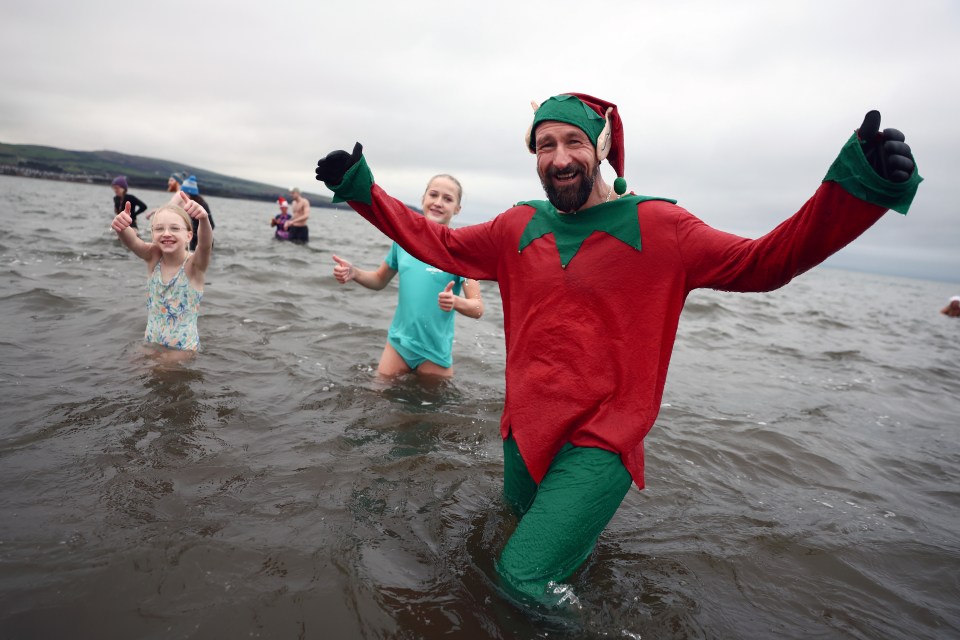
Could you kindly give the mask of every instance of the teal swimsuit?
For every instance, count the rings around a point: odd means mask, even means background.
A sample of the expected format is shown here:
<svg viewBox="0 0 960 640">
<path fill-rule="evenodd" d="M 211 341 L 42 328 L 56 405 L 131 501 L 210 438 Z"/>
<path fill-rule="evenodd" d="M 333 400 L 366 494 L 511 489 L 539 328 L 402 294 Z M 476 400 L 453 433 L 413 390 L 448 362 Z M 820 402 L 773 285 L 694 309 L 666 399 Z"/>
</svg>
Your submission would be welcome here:
<svg viewBox="0 0 960 640">
<path fill-rule="evenodd" d="M 147 284 L 147 310 L 148 314 L 145 338 L 146 342 L 156 343 L 172 349 L 197 351 L 200 345 L 197 324 L 199 306 L 203 293 L 192 286 L 184 270 L 185 262 L 167 284 L 162 282 L 161 262 L 158 262 Z"/>
<path fill-rule="evenodd" d="M 452 366 L 452 346 L 454 335 L 454 313 L 443 311 L 438 305 L 437 297 L 451 281 L 455 283 L 452 293 L 460 295 L 463 278 L 444 272 L 417 259 L 394 243 L 384 261 L 388 267 L 398 272 L 400 283 L 397 308 L 388 333 L 388 341 L 412 370 L 427 360 L 446 368 Z"/>
</svg>

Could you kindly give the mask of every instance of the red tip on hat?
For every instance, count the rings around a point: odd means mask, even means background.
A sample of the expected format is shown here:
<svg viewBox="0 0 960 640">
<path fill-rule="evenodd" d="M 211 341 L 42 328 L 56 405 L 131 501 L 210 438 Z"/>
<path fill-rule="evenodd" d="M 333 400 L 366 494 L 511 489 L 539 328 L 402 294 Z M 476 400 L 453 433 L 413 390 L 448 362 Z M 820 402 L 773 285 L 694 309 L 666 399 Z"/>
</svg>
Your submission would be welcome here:
<svg viewBox="0 0 960 640">
<path fill-rule="evenodd" d="M 616 104 L 582 93 L 569 92 L 568 95 L 574 96 L 607 120 L 609 130 L 605 127 L 597 142 L 597 148 L 598 154 L 606 153 L 606 158 L 618 176 L 614 183 L 614 190 L 621 195 L 626 192 L 626 182 L 624 176 L 624 151 L 623 128 Z M 605 146 L 609 146 L 609 151 L 603 151 Z"/>
</svg>

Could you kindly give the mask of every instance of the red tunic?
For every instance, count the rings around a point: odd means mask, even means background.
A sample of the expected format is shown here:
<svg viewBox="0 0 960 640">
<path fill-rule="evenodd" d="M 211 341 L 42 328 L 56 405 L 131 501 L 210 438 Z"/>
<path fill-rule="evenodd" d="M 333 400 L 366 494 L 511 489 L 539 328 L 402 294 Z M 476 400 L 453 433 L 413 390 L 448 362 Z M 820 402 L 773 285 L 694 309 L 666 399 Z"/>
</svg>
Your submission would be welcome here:
<svg viewBox="0 0 960 640">
<path fill-rule="evenodd" d="M 412 211 L 374 184 L 371 188 L 371 204 L 349 201 L 353 208 L 416 257 L 443 270 L 470 278 L 498 281 L 502 298 L 506 344 L 506 391 L 500 432 L 505 439 L 512 431 L 533 479 L 540 483 L 557 451 L 567 442 L 576 446 L 597 447 L 619 453 L 638 488 L 645 486 L 643 441 L 658 414 L 679 318 L 688 292 L 702 286 L 726 291 L 757 292 L 775 289 L 816 265 L 860 235 L 883 215 L 886 209 L 851 196 L 834 182 L 825 182 L 798 212 L 760 239 L 752 240 L 715 230 L 679 206 L 663 201 L 644 201 L 637 205 L 642 247 L 640 251 L 601 231 L 588 236 L 569 265 L 562 269 L 553 234 L 544 235 L 519 251 L 520 237 L 535 211 L 530 205 L 517 205 L 486 223 L 455 229 L 441 226 Z"/>
</svg>

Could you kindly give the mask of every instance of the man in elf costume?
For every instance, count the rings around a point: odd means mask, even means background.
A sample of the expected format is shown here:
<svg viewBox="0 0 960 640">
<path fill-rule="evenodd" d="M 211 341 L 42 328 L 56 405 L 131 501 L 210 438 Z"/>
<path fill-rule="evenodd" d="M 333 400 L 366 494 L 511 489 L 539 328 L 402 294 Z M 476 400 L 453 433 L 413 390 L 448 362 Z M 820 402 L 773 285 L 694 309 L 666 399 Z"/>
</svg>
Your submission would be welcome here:
<svg viewBox="0 0 960 640">
<path fill-rule="evenodd" d="M 366 219 L 416 257 L 443 270 L 473 279 L 497 281 L 502 295 L 506 344 L 505 403 L 500 426 L 504 444 L 504 496 L 521 519 L 496 564 L 504 586 L 515 595 L 549 603 L 556 584 L 567 579 L 587 558 L 633 482 L 644 488 L 644 439 L 657 417 L 679 319 L 687 295 L 697 287 L 749 293 L 774 290 L 816 265 L 863 233 L 890 208 L 905 214 L 921 181 L 903 135 L 893 128 L 879 132 L 880 114 L 872 110 L 841 150 L 816 192 L 799 211 L 760 239 L 748 239 L 713 229 L 671 200 L 626 193 L 623 131 L 616 105 L 584 94 L 561 94 L 538 105 L 526 141 L 549 201 L 523 201 L 486 223 L 454 229 L 434 224 L 385 193 L 375 182 L 358 142 L 351 153 L 335 150 L 317 163 L 316 177 Z M 602 178 L 598 165 L 606 158 L 618 176 L 611 187 Z"/>
</svg>

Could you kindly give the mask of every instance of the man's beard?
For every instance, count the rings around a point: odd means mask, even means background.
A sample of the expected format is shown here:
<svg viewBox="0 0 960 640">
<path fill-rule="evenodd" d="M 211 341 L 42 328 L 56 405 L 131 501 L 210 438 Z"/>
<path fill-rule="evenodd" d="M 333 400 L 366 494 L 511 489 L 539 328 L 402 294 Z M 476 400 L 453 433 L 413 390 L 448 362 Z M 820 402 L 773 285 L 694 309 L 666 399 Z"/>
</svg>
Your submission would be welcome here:
<svg viewBox="0 0 960 640">
<path fill-rule="evenodd" d="M 594 166 L 593 172 L 588 175 L 586 170 L 579 165 L 562 170 L 567 172 L 572 168 L 581 178 L 579 186 L 555 187 L 552 180 L 561 171 L 553 167 L 547 170 L 546 175 L 540 174 L 541 182 L 548 199 L 559 211 L 567 213 L 579 210 L 589 199 L 596 181 L 599 176 L 599 163 Z"/>
<path fill-rule="evenodd" d="M 167 191 L 176 193 L 175 192 L 179 191 L 179 185 L 175 183 L 173 184 L 169 184 L 168 182 L 168 187 Z"/>
</svg>

